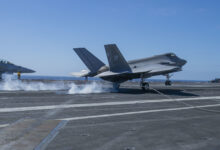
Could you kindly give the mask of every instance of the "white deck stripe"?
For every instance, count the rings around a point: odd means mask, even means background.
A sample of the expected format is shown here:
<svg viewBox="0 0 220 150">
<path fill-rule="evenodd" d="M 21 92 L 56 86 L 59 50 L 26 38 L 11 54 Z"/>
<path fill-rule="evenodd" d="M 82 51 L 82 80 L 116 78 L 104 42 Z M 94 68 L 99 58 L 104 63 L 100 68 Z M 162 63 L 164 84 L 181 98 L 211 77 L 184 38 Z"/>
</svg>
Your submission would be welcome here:
<svg viewBox="0 0 220 150">
<path fill-rule="evenodd" d="M 68 121 L 81 120 L 85 119 L 102 118 L 107 117 L 122 116 L 129 115 L 140 114 L 153 113 L 162 112 L 173 111 L 186 110 L 191 109 L 195 109 L 195 107 L 200 108 L 216 107 L 220 106 L 220 104 L 216 104 L 212 105 L 207 105 L 191 107 L 187 107 L 171 108 L 165 109 L 149 110 L 144 111 L 128 112 L 121 113 L 107 114 L 101 115 L 85 116 L 77 117 L 67 118 L 57 119 L 55 120 Z M 6 127 L 10 125 L 11 124 L 2 124 L 4 125 L 0 125 L 0 127 Z"/>
<path fill-rule="evenodd" d="M 154 113 L 160 112 L 175 111 L 183 110 L 194 109 L 195 107 L 199 108 L 203 108 L 214 107 L 220 106 L 220 104 L 216 104 L 214 105 L 205 105 L 201 106 L 189 107 L 171 108 L 165 109 L 149 110 L 144 111 L 128 112 L 123 113 L 107 114 L 101 115 L 87 116 L 77 117 L 69 118 L 57 119 L 60 120 L 64 120 L 68 121 L 81 120 L 85 119 L 100 118 L 108 117 L 121 116 L 130 115 L 139 114 Z"/>
<path fill-rule="evenodd" d="M 123 105 L 139 104 L 148 103 L 155 103 L 166 102 L 170 102 L 175 101 L 171 99 L 162 99 L 158 100 L 154 99 L 156 100 L 137 100 L 131 101 L 133 100 L 121 102 L 112 102 L 96 103 L 78 104 L 71 104 L 59 105 L 41 106 L 22 107 L 8 108 L 0 108 L 0 113 L 11 112 L 17 112 L 30 111 L 43 110 L 60 109 L 74 108 L 85 107 L 89 107 L 106 106 Z M 220 96 L 215 96 L 213 97 L 201 97 L 187 98 L 183 98 L 175 99 L 175 100 L 180 101 L 185 101 L 202 100 L 207 100 L 211 99 L 220 100 Z"/>
<path fill-rule="evenodd" d="M 0 128 L 6 127 L 10 125 L 8 124 L 2 124 L 1 126 L 0 124 Z"/>
</svg>

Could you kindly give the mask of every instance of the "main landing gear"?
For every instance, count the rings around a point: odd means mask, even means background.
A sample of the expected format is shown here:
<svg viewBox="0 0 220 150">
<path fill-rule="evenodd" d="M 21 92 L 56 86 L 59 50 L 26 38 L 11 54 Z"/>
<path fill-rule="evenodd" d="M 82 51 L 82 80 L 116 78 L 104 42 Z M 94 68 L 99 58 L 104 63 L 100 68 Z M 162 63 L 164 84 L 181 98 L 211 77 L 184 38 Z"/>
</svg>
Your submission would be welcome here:
<svg viewBox="0 0 220 150">
<path fill-rule="evenodd" d="M 145 81 L 144 75 L 141 75 L 141 79 L 140 86 L 143 91 L 149 90 L 150 88 L 149 84 L 150 83 L 146 82 Z"/>
<path fill-rule="evenodd" d="M 120 87 L 120 84 L 115 82 L 114 84 L 113 82 L 113 92 L 118 92 Z"/>
<path fill-rule="evenodd" d="M 171 80 L 170 82 L 171 75 L 167 74 L 166 77 L 167 81 L 166 79 L 165 84 L 167 86 L 171 86 L 172 84 Z"/>
<path fill-rule="evenodd" d="M 142 90 L 144 91 L 149 90 L 150 86 L 149 88 L 149 83 L 148 82 L 144 82 L 140 84 Z"/>
</svg>

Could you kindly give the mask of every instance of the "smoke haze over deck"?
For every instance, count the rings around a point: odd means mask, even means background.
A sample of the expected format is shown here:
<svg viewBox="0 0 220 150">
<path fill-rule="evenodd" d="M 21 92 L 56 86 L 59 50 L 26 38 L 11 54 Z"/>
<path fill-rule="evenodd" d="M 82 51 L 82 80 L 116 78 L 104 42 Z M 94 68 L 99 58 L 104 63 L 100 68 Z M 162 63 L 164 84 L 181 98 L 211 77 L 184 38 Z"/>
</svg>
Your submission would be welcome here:
<svg viewBox="0 0 220 150">
<path fill-rule="evenodd" d="M 163 53 L 172 52 L 187 60 L 188 62 L 183 71 L 175 74 L 173 79 L 182 79 L 209 80 L 216 77 L 220 77 L 220 63 L 218 62 L 220 54 L 220 46 L 219 42 L 220 36 L 220 22 L 219 18 L 220 10 L 220 2 L 216 0 L 207 1 L 203 0 L 188 0 L 178 1 L 170 0 L 166 1 L 160 0 L 156 1 L 152 0 L 147 1 L 143 0 L 131 1 L 133 0 L 119 0 L 105 1 L 97 0 L 93 1 L 85 0 L 67 0 L 63 1 L 59 0 L 35 1 L 22 0 L 20 1 L 12 0 L 8 1 L 4 0 L 0 0 L 0 38 L 1 42 L 0 46 L 1 58 L 8 60 L 16 64 L 36 70 L 36 75 L 69 75 L 70 72 L 77 71 L 86 68 L 82 62 L 72 50 L 75 47 L 85 47 L 107 64 L 107 60 L 103 44 L 116 43 L 127 60 L 141 58 Z"/>
</svg>

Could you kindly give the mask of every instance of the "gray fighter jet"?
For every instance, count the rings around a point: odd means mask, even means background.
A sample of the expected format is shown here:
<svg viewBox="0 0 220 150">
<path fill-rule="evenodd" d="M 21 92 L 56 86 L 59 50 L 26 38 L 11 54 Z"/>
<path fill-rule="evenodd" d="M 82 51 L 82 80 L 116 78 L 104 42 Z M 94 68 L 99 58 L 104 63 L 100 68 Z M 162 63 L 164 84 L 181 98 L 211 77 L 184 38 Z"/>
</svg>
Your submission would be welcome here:
<svg viewBox="0 0 220 150">
<path fill-rule="evenodd" d="M 12 63 L 8 61 L 4 60 L 0 60 L 0 79 L 2 79 L 2 74 L 6 73 L 9 74 L 17 73 L 18 74 L 18 78 L 20 78 L 20 74 L 23 73 L 34 73 L 35 71 L 30 69 L 15 65 Z"/>
<path fill-rule="evenodd" d="M 113 83 L 113 88 L 117 90 L 120 86 L 120 84 L 128 80 L 140 78 L 140 85 L 143 90 L 149 89 L 149 83 L 145 82 L 145 78 L 147 78 L 158 75 L 162 75 L 166 76 L 167 80 L 166 79 L 165 85 L 171 85 L 170 76 L 171 73 L 177 72 L 182 70 L 182 67 L 188 62 L 185 60 L 180 58 L 173 53 L 168 53 L 147 58 L 134 60 L 130 61 L 126 61 L 116 45 L 117 44 L 110 44 L 104 46 L 105 48 L 109 64 L 109 66 L 107 66 L 101 61 L 87 50 L 88 49 L 82 48 L 74 48 L 74 50 L 88 68 L 90 71 L 84 70 L 78 73 L 72 73 L 72 75 L 79 77 L 99 77 L 105 80 L 109 81 Z"/>
</svg>

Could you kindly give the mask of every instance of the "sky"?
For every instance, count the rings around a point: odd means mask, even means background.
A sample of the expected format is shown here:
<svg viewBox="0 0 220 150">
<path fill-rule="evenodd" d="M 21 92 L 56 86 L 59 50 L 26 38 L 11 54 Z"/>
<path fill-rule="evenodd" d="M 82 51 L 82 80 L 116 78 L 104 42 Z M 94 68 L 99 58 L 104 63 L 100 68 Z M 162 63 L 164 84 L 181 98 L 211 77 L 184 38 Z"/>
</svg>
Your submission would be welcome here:
<svg viewBox="0 0 220 150">
<path fill-rule="evenodd" d="M 113 43 L 117 44 L 122 53 L 127 60 L 149 57 L 155 55 L 169 52 L 173 52 L 178 56 L 187 60 L 188 62 L 184 67 L 182 72 L 175 73 L 172 79 L 191 80 L 210 80 L 220 76 L 220 64 L 219 60 L 220 54 L 220 0 L 109 0 L 11 0 L 0 0 L 0 47 L 1 59 L 8 60 L 15 64 L 30 68 L 36 71 L 35 75 L 69 76 L 71 72 L 76 72 L 87 68 L 72 50 L 75 47 L 85 47 L 107 64 L 108 64 L 104 48 L 104 45 Z M 166 77 L 154 77 L 160 79 L 162 79 Z"/>
</svg>

